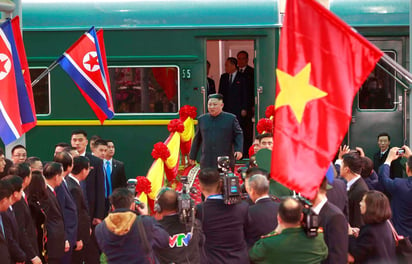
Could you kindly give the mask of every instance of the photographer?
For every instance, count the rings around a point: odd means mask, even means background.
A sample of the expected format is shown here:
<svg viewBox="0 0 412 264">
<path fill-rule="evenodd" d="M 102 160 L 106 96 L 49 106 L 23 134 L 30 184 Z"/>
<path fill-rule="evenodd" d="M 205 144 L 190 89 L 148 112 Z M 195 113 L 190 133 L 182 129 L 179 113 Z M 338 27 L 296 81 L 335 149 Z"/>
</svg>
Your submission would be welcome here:
<svg viewBox="0 0 412 264">
<path fill-rule="evenodd" d="M 147 215 L 147 208 L 142 209 L 135 206 L 133 194 L 126 188 L 119 188 L 114 190 L 109 199 L 113 210 L 101 223 L 96 226 L 96 239 L 101 250 L 106 254 L 109 264 L 116 263 L 120 264 L 127 263 L 157 263 L 153 253 L 153 249 L 168 247 L 168 234 L 152 217 L 146 216 L 137 216 L 135 209 L 142 215 Z"/>
<path fill-rule="evenodd" d="M 198 221 L 194 219 L 187 224 L 181 223 L 178 212 L 178 194 L 175 190 L 168 188 L 164 188 L 160 190 L 156 200 L 155 207 L 156 214 L 155 217 L 158 221 L 169 234 L 169 247 L 167 248 L 157 250 L 156 254 L 161 264 L 178 263 L 200 263 L 199 246 L 200 239 L 202 235 Z M 192 235 L 191 231 L 191 225 L 193 221 L 195 221 Z"/>
<path fill-rule="evenodd" d="M 200 189 L 202 193 L 205 197 L 205 201 L 197 206 L 196 212 L 196 216 L 202 223 L 202 229 L 205 235 L 205 252 L 207 259 L 204 263 L 211 263 L 215 264 L 222 263 L 241 263 L 249 264 L 244 230 L 248 229 L 248 205 L 245 203 L 225 204 L 222 192 L 222 182 L 217 169 L 207 168 L 201 170 L 199 175 Z"/>
<path fill-rule="evenodd" d="M 323 238 L 323 234 L 321 233 L 314 237 L 308 237 L 302 227 L 301 222 L 303 218 L 303 207 L 300 201 L 292 198 L 288 198 L 280 203 L 278 214 L 278 227 L 271 233 L 258 240 L 249 252 L 250 260 L 257 264 L 258 263 L 295 263 L 318 264 L 328 256 L 328 250 Z"/>
</svg>

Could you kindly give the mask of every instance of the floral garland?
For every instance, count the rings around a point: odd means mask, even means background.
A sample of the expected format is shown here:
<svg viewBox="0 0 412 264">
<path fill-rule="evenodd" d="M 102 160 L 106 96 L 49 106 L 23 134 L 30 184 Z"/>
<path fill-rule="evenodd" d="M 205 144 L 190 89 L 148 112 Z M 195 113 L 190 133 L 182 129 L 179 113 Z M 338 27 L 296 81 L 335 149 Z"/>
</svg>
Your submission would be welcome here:
<svg viewBox="0 0 412 264">
<path fill-rule="evenodd" d="M 267 133 L 273 133 L 273 121 L 271 119 L 267 118 L 263 118 L 259 120 L 256 128 L 257 128 L 258 133 L 261 134 L 266 132 Z"/>
<path fill-rule="evenodd" d="M 160 158 L 164 161 L 168 158 L 169 158 L 171 154 L 167 146 L 162 142 L 159 142 L 155 144 L 151 154 L 154 159 L 156 160 L 159 158 Z"/>
<path fill-rule="evenodd" d="M 138 194 L 144 193 L 147 194 L 151 193 L 151 183 L 146 177 L 142 176 L 138 176 L 137 178 L 136 176 L 137 184 L 136 182 L 136 187 L 135 189 Z"/>
<path fill-rule="evenodd" d="M 184 126 L 183 122 L 179 119 L 174 119 L 170 121 L 168 125 L 168 129 L 170 133 L 178 132 L 181 133 L 184 131 Z"/>
<path fill-rule="evenodd" d="M 195 119 L 197 115 L 197 108 L 193 106 L 187 105 L 185 105 L 181 107 L 179 111 L 179 115 L 181 120 L 184 121 L 189 117 L 192 117 L 190 118 Z"/>
</svg>

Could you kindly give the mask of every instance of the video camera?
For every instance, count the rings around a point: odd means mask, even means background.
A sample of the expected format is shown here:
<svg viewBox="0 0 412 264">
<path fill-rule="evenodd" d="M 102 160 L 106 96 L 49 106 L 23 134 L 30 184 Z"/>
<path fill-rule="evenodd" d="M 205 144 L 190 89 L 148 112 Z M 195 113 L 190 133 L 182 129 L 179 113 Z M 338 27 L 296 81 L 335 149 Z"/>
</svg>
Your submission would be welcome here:
<svg viewBox="0 0 412 264">
<path fill-rule="evenodd" d="M 194 204 L 192 200 L 190 195 L 191 189 L 186 176 L 182 176 L 180 179 L 181 183 L 183 184 L 181 192 L 178 192 L 178 210 L 179 216 L 181 223 L 186 224 L 190 223 L 190 221 L 194 221 Z"/>
<path fill-rule="evenodd" d="M 222 182 L 222 192 L 225 205 L 226 204 L 235 204 L 241 202 L 242 198 L 240 185 L 239 183 L 239 179 L 230 169 L 230 160 L 228 156 L 219 156 L 217 159 L 218 168 L 220 173 L 220 175 Z"/>
<path fill-rule="evenodd" d="M 318 215 L 312 210 L 312 203 L 303 197 L 299 196 L 295 197 L 302 203 L 303 207 L 303 213 L 302 226 L 308 238 L 309 237 L 316 237 L 318 233 L 319 223 L 318 219 Z"/>
<path fill-rule="evenodd" d="M 137 206 L 143 209 L 144 208 L 144 204 L 136 197 L 136 190 L 137 180 L 135 179 L 128 179 L 127 184 L 127 189 L 133 194 L 134 198 L 135 207 L 136 206 Z"/>
</svg>

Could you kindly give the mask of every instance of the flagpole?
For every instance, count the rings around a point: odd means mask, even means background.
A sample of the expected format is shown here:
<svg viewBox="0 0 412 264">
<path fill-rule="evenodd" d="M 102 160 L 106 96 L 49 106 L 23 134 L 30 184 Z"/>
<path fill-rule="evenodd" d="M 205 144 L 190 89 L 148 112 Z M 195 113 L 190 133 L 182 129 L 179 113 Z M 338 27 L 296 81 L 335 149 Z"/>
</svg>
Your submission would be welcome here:
<svg viewBox="0 0 412 264">
<path fill-rule="evenodd" d="M 33 88 L 42 78 L 43 78 L 56 67 L 58 66 L 58 60 L 55 60 L 55 61 L 34 80 L 31 85 L 32 85 Z"/>
<path fill-rule="evenodd" d="M 403 77 L 410 83 L 408 84 L 412 84 L 412 74 L 409 72 L 394 60 L 389 56 L 386 54 L 385 54 L 380 58 L 389 65 Z"/>
</svg>

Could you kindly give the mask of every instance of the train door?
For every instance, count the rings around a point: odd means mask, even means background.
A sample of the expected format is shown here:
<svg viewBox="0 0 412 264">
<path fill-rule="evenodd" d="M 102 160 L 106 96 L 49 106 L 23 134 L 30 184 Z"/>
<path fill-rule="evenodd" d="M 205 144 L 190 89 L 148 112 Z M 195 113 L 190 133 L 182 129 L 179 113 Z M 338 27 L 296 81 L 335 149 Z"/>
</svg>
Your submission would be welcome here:
<svg viewBox="0 0 412 264">
<path fill-rule="evenodd" d="M 381 60 L 364 83 L 354 100 L 352 118 L 347 138 L 347 141 L 352 149 L 357 146 L 363 147 L 367 156 L 371 158 L 377 150 L 377 137 L 379 133 L 386 132 L 391 136 L 391 146 L 402 146 L 406 138 L 406 113 L 407 99 L 402 86 L 398 84 L 394 78 L 395 72 L 391 67 Z M 374 39 L 370 39 L 371 42 L 400 64 L 404 66 L 405 52 L 405 39 L 399 38 L 390 40 Z"/>
<path fill-rule="evenodd" d="M 238 39 L 234 40 L 207 40 L 207 57 L 210 67 L 207 68 L 207 73 L 208 81 L 206 90 L 210 90 L 213 81 L 216 92 L 223 93 L 219 91 L 219 87 L 226 86 L 227 78 L 222 80 L 226 80 L 226 83 L 221 83 L 221 77 L 225 73 L 225 62 L 230 57 L 236 58 L 239 67 L 237 73 L 243 76 L 243 78 L 234 77 L 237 82 L 244 82 L 244 86 L 246 90 L 247 111 L 246 116 L 239 116 L 238 118 L 244 133 L 244 146 L 243 153 L 247 158 L 248 148 L 252 143 L 254 136 L 255 128 L 255 105 L 256 87 L 255 82 L 256 78 L 255 63 L 255 40 L 251 39 Z"/>
</svg>

